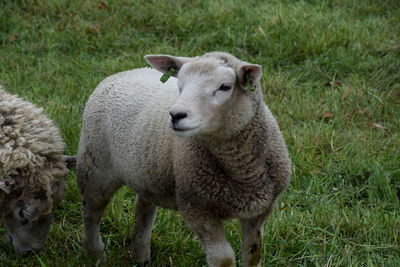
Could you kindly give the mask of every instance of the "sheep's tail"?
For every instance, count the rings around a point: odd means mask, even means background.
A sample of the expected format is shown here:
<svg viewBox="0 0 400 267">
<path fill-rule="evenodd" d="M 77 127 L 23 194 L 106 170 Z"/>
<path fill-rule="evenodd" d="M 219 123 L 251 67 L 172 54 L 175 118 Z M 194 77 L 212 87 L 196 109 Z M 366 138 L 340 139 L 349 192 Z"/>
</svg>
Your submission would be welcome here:
<svg viewBox="0 0 400 267">
<path fill-rule="evenodd" d="M 62 158 L 63 161 L 65 162 L 68 169 L 72 170 L 76 168 L 76 156 L 73 156 L 63 155 Z"/>
</svg>

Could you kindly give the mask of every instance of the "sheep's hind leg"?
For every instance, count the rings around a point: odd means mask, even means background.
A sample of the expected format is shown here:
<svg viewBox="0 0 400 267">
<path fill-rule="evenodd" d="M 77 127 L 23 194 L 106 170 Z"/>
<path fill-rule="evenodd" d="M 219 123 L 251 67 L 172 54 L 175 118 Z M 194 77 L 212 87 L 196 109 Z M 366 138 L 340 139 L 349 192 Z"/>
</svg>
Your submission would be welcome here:
<svg viewBox="0 0 400 267">
<path fill-rule="evenodd" d="M 135 222 L 134 231 L 132 235 L 131 248 L 133 257 L 136 261 L 141 262 L 150 261 L 150 248 L 151 234 L 157 210 L 157 207 L 152 203 L 144 198 L 143 196 L 137 195 L 135 206 Z"/>
<path fill-rule="evenodd" d="M 262 250 L 263 240 L 263 229 L 264 223 L 267 217 L 271 210 L 269 208 L 266 212 L 256 217 L 248 219 L 241 219 L 242 231 L 243 231 L 242 252 L 242 261 L 244 267 L 261 267 Z"/>
<path fill-rule="evenodd" d="M 105 260 L 104 249 L 104 245 L 101 239 L 99 230 L 99 226 L 103 216 L 105 210 L 111 198 L 120 186 L 115 185 L 99 188 L 88 187 L 81 191 L 83 206 L 83 244 L 85 248 L 87 255 L 91 258 L 95 260 L 99 259 L 101 260 Z"/>
<path fill-rule="evenodd" d="M 194 232 L 200 241 L 205 252 L 207 258 L 207 262 L 209 267 L 235 267 L 235 256 L 232 247 L 226 239 L 223 227 L 222 221 L 212 216 L 186 216 L 183 214 L 184 219 L 187 224 Z"/>
</svg>

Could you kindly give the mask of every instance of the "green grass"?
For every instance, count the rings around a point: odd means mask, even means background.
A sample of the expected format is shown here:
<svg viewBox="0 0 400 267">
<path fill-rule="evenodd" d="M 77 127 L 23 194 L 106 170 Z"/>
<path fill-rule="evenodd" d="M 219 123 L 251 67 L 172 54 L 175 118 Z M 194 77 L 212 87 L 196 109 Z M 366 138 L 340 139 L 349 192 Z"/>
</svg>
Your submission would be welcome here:
<svg viewBox="0 0 400 267">
<path fill-rule="evenodd" d="M 397 0 L 359 1 L 355 0 L 309 1 L 272 0 L 268 1 L 132 1 L 107 1 L 5 0 L 0 2 L 0 81 L 7 89 L 44 108 L 45 112 L 56 121 L 67 144 L 66 153 L 76 154 L 81 124 L 82 109 L 88 97 L 99 82 L 113 73 L 146 65 L 143 56 L 152 53 L 192 56 L 215 50 L 227 51 L 244 60 L 263 65 L 262 84 L 266 102 L 276 116 L 286 140 L 293 163 L 292 182 L 281 198 L 265 226 L 263 266 L 400 266 L 400 205 L 396 194 L 400 188 L 400 5 Z M 57 211 L 46 248 L 35 256 L 19 258 L 5 241 L 0 228 L 0 266 L 88 266 L 94 263 L 86 259 L 81 243 L 81 205 L 74 174 L 70 175 L 67 196 Z M 159 209 L 152 237 L 152 266 L 201 266 L 207 264 L 200 246 L 177 212 Z M 122 266 L 133 264 L 129 250 L 129 236 L 133 227 L 133 193 L 125 188 L 119 191 L 108 208 L 101 227 L 110 266 Z M 240 224 L 236 220 L 226 223 L 226 232 L 240 262 Z"/>
</svg>

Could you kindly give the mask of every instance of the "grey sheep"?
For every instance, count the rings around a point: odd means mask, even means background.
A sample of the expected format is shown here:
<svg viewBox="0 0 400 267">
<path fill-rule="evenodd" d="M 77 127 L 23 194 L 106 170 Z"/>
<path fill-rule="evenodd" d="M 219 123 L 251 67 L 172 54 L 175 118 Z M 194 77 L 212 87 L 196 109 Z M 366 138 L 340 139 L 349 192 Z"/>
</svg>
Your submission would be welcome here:
<svg viewBox="0 0 400 267">
<path fill-rule="evenodd" d="M 73 157 L 63 157 L 64 144 L 57 128 L 52 121 L 43 114 L 42 110 L 31 103 L 7 92 L 0 85 L 0 220 L 5 230 L 6 239 L 12 244 L 16 252 L 21 255 L 27 255 L 31 250 L 38 251 L 43 247 L 47 238 L 54 211 L 64 196 L 65 185 L 62 178 L 68 175 L 66 160 L 73 160 Z"/>
<path fill-rule="evenodd" d="M 239 217 L 243 230 L 242 261 L 244 266 L 261 266 L 263 226 L 277 199 L 289 182 L 291 173 L 291 166 L 284 140 L 274 117 L 264 103 L 259 81 L 263 71 L 260 65 L 246 63 L 227 53 L 213 52 L 196 58 L 176 57 L 165 55 L 149 55 L 144 58 L 156 70 L 148 68 L 135 69 L 110 76 L 100 83 L 88 100 L 85 108 L 77 158 L 77 179 L 83 202 L 83 242 L 88 255 L 94 258 L 102 258 L 104 246 L 99 235 L 99 224 L 109 200 L 121 185 L 128 185 L 137 195 L 135 213 L 135 223 L 131 246 L 134 259 L 140 262 L 149 260 L 151 231 L 158 206 L 178 210 L 186 223 L 199 239 L 205 252 L 209 266 L 235 266 L 235 255 L 224 234 L 222 221 Z M 174 75 L 164 84 L 160 82 L 160 72 Z"/>
</svg>

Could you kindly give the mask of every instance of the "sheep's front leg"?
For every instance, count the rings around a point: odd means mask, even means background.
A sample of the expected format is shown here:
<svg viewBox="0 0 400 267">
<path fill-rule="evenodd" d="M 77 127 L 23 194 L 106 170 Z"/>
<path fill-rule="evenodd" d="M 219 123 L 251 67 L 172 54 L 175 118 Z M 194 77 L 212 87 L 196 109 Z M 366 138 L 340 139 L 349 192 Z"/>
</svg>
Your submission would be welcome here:
<svg viewBox="0 0 400 267">
<path fill-rule="evenodd" d="M 208 266 L 213 267 L 231 267 L 235 266 L 235 256 L 231 246 L 225 237 L 222 221 L 218 219 L 211 216 L 196 216 L 194 217 L 183 214 L 184 219 L 189 227 L 196 235 L 200 241 L 205 252 L 207 259 Z"/>
<path fill-rule="evenodd" d="M 133 258 L 137 261 L 142 262 L 150 260 L 150 248 L 151 234 L 157 210 L 157 207 L 152 203 L 148 201 L 142 196 L 138 195 L 136 200 L 135 209 L 135 222 L 134 231 L 132 237 L 131 247 Z"/>
<path fill-rule="evenodd" d="M 242 252 L 242 261 L 244 267 L 261 267 L 261 263 L 263 240 L 263 229 L 264 223 L 267 217 L 270 212 L 270 209 L 266 212 L 256 217 L 248 219 L 241 219 L 242 231 L 243 231 Z"/>
</svg>

